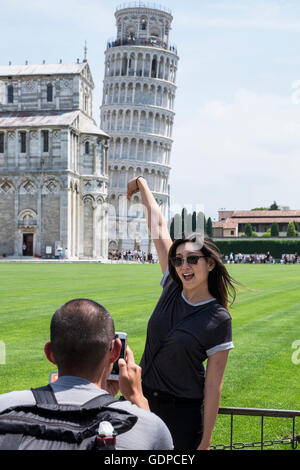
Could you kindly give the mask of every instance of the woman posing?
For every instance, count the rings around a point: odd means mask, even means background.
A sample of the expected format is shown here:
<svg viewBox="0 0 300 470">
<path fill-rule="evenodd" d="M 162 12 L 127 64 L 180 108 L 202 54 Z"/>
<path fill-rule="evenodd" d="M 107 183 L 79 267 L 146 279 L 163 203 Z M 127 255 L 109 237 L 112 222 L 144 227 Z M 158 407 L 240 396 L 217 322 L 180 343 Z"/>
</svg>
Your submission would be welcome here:
<svg viewBox="0 0 300 470">
<path fill-rule="evenodd" d="M 172 242 L 166 222 L 144 177 L 137 177 L 128 182 L 127 195 L 129 201 L 133 194 L 140 191 L 151 235 L 158 255 L 161 268 L 164 275 L 161 283 L 163 290 L 148 324 L 146 344 L 141 363 L 142 369 L 143 391 L 149 402 L 150 409 L 164 420 L 168 426 L 173 438 L 175 450 L 200 450 L 209 449 L 220 401 L 224 373 L 229 351 L 233 347 L 230 315 L 227 310 L 228 293 L 235 297 L 234 283 L 223 264 L 219 253 L 211 239 L 194 234 L 189 237 Z M 207 359 L 206 372 L 203 362 Z"/>
</svg>

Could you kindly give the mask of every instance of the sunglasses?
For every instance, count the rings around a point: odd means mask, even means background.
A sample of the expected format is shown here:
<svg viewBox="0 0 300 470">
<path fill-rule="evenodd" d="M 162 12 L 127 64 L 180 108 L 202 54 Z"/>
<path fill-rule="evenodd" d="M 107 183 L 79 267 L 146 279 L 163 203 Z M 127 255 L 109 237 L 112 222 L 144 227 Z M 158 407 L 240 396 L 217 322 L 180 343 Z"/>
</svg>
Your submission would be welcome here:
<svg viewBox="0 0 300 470">
<path fill-rule="evenodd" d="M 202 258 L 206 258 L 209 256 L 197 255 L 188 255 L 186 259 L 188 265 L 195 265 L 197 264 L 199 259 Z M 183 265 L 184 261 L 185 258 L 179 257 L 174 257 L 170 258 L 170 260 L 171 264 L 175 267 L 180 267 Z"/>
</svg>

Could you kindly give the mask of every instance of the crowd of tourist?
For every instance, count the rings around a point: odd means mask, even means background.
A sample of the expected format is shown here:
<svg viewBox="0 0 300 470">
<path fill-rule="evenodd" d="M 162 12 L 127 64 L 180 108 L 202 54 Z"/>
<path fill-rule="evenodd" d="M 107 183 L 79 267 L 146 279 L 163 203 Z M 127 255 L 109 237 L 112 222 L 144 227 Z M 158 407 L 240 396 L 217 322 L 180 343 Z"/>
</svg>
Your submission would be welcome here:
<svg viewBox="0 0 300 470">
<path fill-rule="evenodd" d="M 227 264 L 273 264 L 277 263 L 284 264 L 295 264 L 300 263 L 300 259 L 298 253 L 290 254 L 282 254 L 280 258 L 276 258 L 271 255 L 269 251 L 265 254 L 261 253 L 248 254 L 240 253 L 232 254 L 223 256 L 223 261 Z M 150 252 L 146 253 L 145 251 L 133 250 L 114 250 L 109 252 L 109 260 L 113 261 L 147 263 L 152 264 L 158 261 L 155 255 Z"/>
<path fill-rule="evenodd" d="M 112 250 L 114 251 L 110 251 L 108 255 L 108 259 L 114 261 L 124 261 L 133 262 L 148 263 L 152 264 L 152 263 L 156 262 L 156 258 L 154 256 L 151 252 L 146 253 L 145 251 L 133 250 L 123 250 L 125 251 L 117 250 Z"/>
<path fill-rule="evenodd" d="M 297 252 L 293 254 L 281 254 L 281 258 L 277 259 L 270 254 L 270 251 L 265 254 L 246 254 L 238 253 L 236 254 L 230 253 L 230 255 L 225 255 L 224 260 L 226 264 L 245 264 L 249 263 L 254 264 L 273 264 L 277 263 L 284 264 L 296 264 L 300 262 L 299 256 Z"/>
</svg>

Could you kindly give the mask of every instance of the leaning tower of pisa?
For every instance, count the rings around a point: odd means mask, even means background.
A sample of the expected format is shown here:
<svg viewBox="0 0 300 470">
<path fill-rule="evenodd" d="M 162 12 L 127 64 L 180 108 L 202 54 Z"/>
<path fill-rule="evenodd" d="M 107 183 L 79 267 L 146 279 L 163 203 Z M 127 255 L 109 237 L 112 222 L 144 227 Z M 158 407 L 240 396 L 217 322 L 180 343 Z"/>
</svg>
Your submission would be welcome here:
<svg viewBox="0 0 300 470">
<path fill-rule="evenodd" d="M 172 144 L 172 132 L 174 117 L 174 107 L 176 87 L 176 75 L 178 59 L 176 47 L 169 42 L 169 34 L 173 17 L 169 9 L 142 2 L 137 2 L 117 7 L 115 14 L 117 30 L 117 37 L 107 43 L 105 54 L 105 74 L 103 88 L 103 99 L 101 109 L 101 128 L 110 135 L 109 152 L 109 249 L 150 251 L 149 239 L 139 193 L 134 198 L 130 203 L 126 199 L 126 182 L 135 176 L 141 175 L 145 177 L 157 201 L 166 217 L 168 217 L 170 160 Z"/>
</svg>

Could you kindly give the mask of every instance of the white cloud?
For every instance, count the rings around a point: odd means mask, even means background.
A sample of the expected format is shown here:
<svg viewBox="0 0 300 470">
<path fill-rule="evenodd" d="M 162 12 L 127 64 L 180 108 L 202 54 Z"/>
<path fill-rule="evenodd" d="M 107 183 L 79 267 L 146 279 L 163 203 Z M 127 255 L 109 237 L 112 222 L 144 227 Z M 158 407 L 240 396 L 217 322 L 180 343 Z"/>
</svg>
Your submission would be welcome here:
<svg viewBox="0 0 300 470">
<path fill-rule="evenodd" d="M 231 103 L 213 102 L 207 103 L 191 116 L 176 116 L 177 121 L 175 125 L 171 180 L 171 194 L 176 191 L 176 201 L 172 199 L 173 203 L 186 204 L 190 203 L 197 204 L 203 203 L 208 213 L 214 218 L 219 207 L 230 209 L 249 209 L 256 206 L 272 203 L 274 199 L 280 204 L 300 208 L 299 184 L 300 174 L 300 105 L 294 105 L 290 99 L 274 95 L 262 95 L 246 90 L 238 90 Z"/>
<path fill-rule="evenodd" d="M 238 0 L 240 1 L 232 0 L 219 1 L 209 0 L 204 0 L 196 6 L 196 11 L 193 16 L 186 14 L 180 15 L 176 20 L 176 24 L 181 26 L 189 24 L 190 27 L 217 27 L 215 28 L 251 29 L 272 30 L 298 32 L 300 31 L 300 20 L 296 19 L 299 13 L 299 2 L 292 0 Z"/>
</svg>

